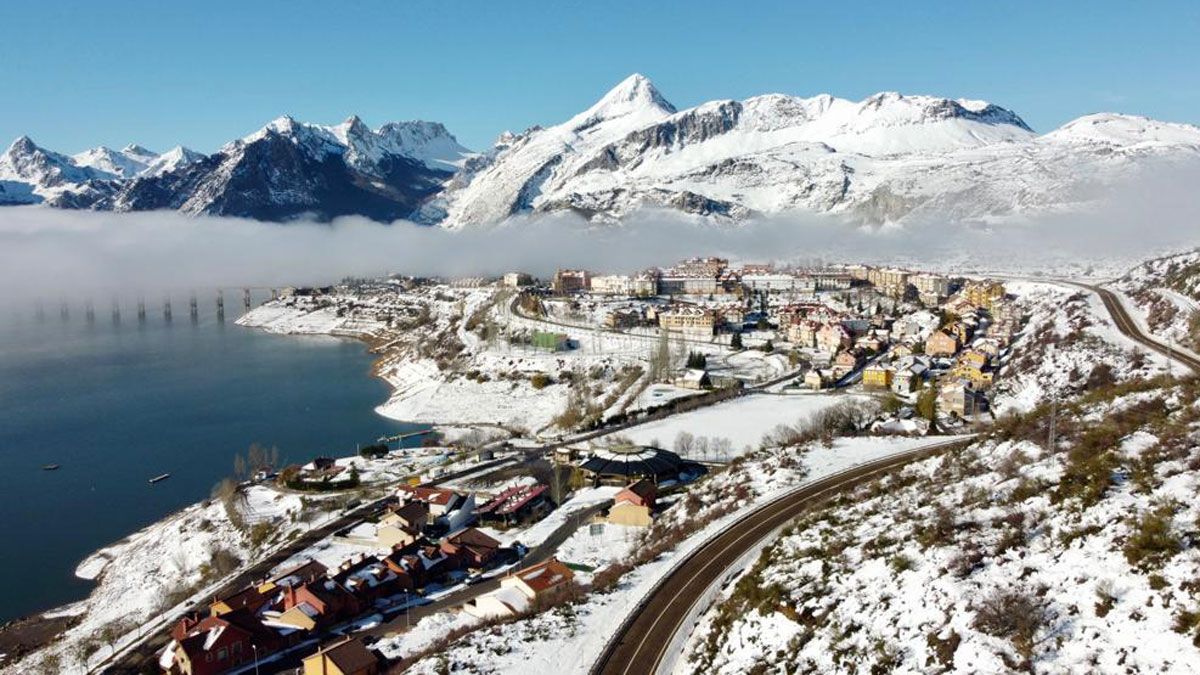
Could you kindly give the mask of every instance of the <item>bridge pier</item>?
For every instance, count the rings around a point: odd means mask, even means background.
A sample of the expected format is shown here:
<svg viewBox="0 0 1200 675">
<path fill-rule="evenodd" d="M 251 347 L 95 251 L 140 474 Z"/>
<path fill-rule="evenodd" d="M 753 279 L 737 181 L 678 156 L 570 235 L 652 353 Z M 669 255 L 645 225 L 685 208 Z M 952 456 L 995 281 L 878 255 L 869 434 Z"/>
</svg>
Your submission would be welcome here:
<svg viewBox="0 0 1200 675">
<path fill-rule="evenodd" d="M 85 302 L 85 314 L 87 322 L 90 324 L 94 323 L 95 317 L 94 307 L 91 299 L 87 299 Z"/>
<path fill-rule="evenodd" d="M 66 322 L 69 318 L 70 311 L 69 310 L 69 306 L 65 299 L 60 302 L 60 319 Z"/>
<path fill-rule="evenodd" d="M 116 325 L 120 323 L 120 304 L 118 299 L 114 298 L 112 302 L 111 315 L 113 324 Z"/>
<path fill-rule="evenodd" d="M 251 292 L 249 288 L 243 288 L 243 302 L 244 310 L 248 312 L 251 308 L 252 304 L 251 296 Z"/>
<path fill-rule="evenodd" d="M 190 295 L 189 304 L 189 313 L 192 323 L 198 323 L 198 307 L 197 298 L 194 292 Z"/>
<path fill-rule="evenodd" d="M 217 317 L 218 321 L 224 321 L 224 304 L 223 291 L 218 288 L 217 294 L 216 305 Z"/>
<path fill-rule="evenodd" d="M 137 316 L 139 323 L 145 323 L 146 319 L 146 307 L 144 298 L 139 297 L 137 303 Z"/>
<path fill-rule="evenodd" d="M 164 320 L 168 322 L 172 321 L 172 313 L 171 304 L 169 296 L 164 299 L 163 308 L 163 312 Z"/>
</svg>

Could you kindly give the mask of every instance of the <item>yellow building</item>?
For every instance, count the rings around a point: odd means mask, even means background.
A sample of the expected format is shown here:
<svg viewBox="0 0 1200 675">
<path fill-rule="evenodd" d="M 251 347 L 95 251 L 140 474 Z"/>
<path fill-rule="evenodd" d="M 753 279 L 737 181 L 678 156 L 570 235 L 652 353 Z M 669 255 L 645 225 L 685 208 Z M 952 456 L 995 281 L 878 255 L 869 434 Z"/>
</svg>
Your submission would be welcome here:
<svg viewBox="0 0 1200 675">
<path fill-rule="evenodd" d="M 875 365 L 864 369 L 862 379 L 863 387 L 880 388 L 890 388 L 894 375 L 894 370 L 883 366 Z"/>
<path fill-rule="evenodd" d="M 977 389 L 981 390 L 990 387 L 993 382 L 993 373 L 990 371 L 985 371 L 978 367 L 965 362 L 960 362 L 951 370 L 950 377 L 968 381 Z"/>
<path fill-rule="evenodd" d="M 379 658 L 358 639 L 347 637 L 326 647 L 320 648 L 317 653 L 304 658 L 303 663 L 304 675 L 374 675 L 379 672 Z"/>
<path fill-rule="evenodd" d="M 964 288 L 962 292 L 966 300 L 976 307 L 989 308 L 994 300 L 999 299 L 1004 297 L 1006 293 L 1005 288 L 1001 283 L 993 281 L 977 281 L 973 282 L 969 282 Z"/>
<path fill-rule="evenodd" d="M 687 306 L 681 306 L 658 314 L 660 329 L 695 336 L 711 337 L 714 333 L 715 319 L 713 312 L 702 308 Z"/>
<path fill-rule="evenodd" d="M 610 524 L 640 527 L 647 527 L 651 524 L 656 495 L 656 488 L 652 480 L 642 479 L 629 485 L 614 497 L 614 504 L 609 510 L 607 519 Z"/>
</svg>

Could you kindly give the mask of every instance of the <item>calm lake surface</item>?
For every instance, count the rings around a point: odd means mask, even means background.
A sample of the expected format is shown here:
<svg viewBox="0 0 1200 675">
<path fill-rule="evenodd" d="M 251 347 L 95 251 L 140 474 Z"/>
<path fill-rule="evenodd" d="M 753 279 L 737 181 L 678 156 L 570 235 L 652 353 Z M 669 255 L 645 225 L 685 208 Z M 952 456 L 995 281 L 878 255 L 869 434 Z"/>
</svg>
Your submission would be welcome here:
<svg viewBox="0 0 1200 675">
<path fill-rule="evenodd" d="M 165 322 L 160 305 L 147 308 L 147 322 L 138 323 L 133 301 L 123 305 L 120 324 L 113 325 L 109 305 L 97 306 L 94 323 L 87 322 L 82 304 L 72 306 L 69 318 L 61 319 L 58 306 L 47 306 L 41 321 L 31 306 L 0 310 L 0 540 L 0 622 L 85 597 L 91 585 L 72 576 L 82 558 L 179 508 L 206 498 L 215 483 L 232 472 L 232 458 L 254 442 L 278 447 L 284 460 L 306 461 L 319 454 L 350 455 L 358 444 L 416 426 L 390 421 L 372 410 L 387 398 L 388 386 L 368 373 L 373 360 L 362 343 L 343 338 L 274 336 L 234 325 L 242 296 L 227 294 L 227 321 L 217 321 L 211 297 L 195 324 L 189 318 L 186 297 L 174 300 L 174 321 Z M 152 486 L 147 479 L 165 473 L 172 477 Z M 41 469 L 51 463 L 62 465 L 56 472 Z"/>
</svg>

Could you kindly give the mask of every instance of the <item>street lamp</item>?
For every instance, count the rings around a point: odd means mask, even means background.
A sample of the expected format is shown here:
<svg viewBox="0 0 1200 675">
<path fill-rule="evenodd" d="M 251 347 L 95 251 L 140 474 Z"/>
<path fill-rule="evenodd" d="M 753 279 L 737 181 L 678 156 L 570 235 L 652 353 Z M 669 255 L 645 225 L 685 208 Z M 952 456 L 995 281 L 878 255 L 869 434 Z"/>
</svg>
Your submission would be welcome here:
<svg viewBox="0 0 1200 675">
<path fill-rule="evenodd" d="M 252 650 L 254 655 L 254 659 L 255 675 L 259 675 L 258 659 L 257 648 L 256 644 L 252 643 Z"/>
</svg>

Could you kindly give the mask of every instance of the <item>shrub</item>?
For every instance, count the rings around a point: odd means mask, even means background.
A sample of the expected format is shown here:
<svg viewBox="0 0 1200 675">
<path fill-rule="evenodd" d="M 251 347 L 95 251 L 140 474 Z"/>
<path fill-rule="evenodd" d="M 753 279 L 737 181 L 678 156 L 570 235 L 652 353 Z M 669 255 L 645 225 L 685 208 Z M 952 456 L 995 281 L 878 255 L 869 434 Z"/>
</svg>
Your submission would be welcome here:
<svg viewBox="0 0 1200 675">
<path fill-rule="evenodd" d="M 1152 511 L 1145 513 L 1132 524 L 1133 532 L 1124 547 L 1124 553 L 1129 564 L 1144 570 L 1159 566 L 1180 550 L 1180 541 L 1171 531 L 1171 518 L 1174 510 L 1169 506 L 1160 506 Z"/>
<path fill-rule="evenodd" d="M 1032 592 L 1020 591 L 996 591 L 982 602 L 976 612 L 974 627 L 982 632 L 999 638 L 1008 639 L 1023 662 L 1022 667 L 1027 668 L 1031 659 L 1038 635 L 1048 621 L 1049 615 L 1045 601 Z"/>
<path fill-rule="evenodd" d="M 364 458 L 381 458 L 387 455 L 389 451 L 388 446 L 384 443 L 378 443 L 364 446 L 359 449 L 359 454 Z"/>
<path fill-rule="evenodd" d="M 1096 590 L 1097 600 L 1094 607 L 1096 616 L 1102 618 L 1106 616 L 1115 605 L 1118 598 L 1115 593 L 1111 582 L 1107 581 L 1103 581 L 1097 585 Z"/>
</svg>

